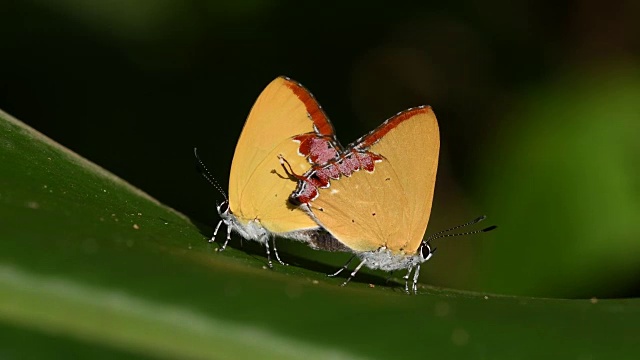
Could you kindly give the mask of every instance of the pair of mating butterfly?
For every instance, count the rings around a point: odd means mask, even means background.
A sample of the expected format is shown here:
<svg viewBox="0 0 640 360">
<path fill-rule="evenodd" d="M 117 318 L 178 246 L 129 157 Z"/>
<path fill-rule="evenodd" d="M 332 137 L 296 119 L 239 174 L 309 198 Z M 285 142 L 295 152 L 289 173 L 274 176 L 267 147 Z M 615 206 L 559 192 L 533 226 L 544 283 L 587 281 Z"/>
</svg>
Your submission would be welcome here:
<svg viewBox="0 0 640 360">
<path fill-rule="evenodd" d="M 416 293 L 420 265 L 432 256 L 431 239 L 458 235 L 448 231 L 482 221 L 484 216 L 463 225 L 437 233 L 423 241 L 431 210 L 437 167 L 440 141 L 437 119 L 429 106 L 408 109 L 393 116 L 376 129 L 345 148 L 337 142 L 332 125 L 313 95 L 300 84 L 286 77 L 279 77 L 270 83 L 259 96 L 247 119 L 237 144 L 231 168 L 228 197 L 210 176 L 202 162 L 198 159 L 204 175 L 226 198 L 217 208 L 221 218 L 210 241 L 214 241 L 222 222 L 227 226 L 227 238 L 221 249 L 225 248 L 233 230 L 244 238 L 264 243 L 270 264 L 269 238 L 273 239 L 273 249 L 277 259 L 282 264 L 275 245 L 275 236 L 303 241 L 315 249 L 353 252 L 353 257 L 335 275 L 346 269 L 356 255 L 361 261 L 343 284 L 344 286 L 363 266 L 388 271 L 407 269 L 404 288 L 408 292 L 409 275 L 415 268 L 412 289 Z M 494 226 L 465 234 L 491 231 Z"/>
</svg>

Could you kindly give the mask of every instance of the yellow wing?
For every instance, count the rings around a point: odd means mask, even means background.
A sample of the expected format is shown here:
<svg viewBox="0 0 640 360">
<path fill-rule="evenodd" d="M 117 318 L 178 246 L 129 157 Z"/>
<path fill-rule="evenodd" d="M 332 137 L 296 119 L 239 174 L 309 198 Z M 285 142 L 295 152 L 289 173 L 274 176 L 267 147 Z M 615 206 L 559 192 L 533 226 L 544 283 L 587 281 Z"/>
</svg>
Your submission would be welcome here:
<svg viewBox="0 0 640 360">
<path fill-rule="evenodd" d="M 395 253 L 415 253 L 423 237 L 429 220 L 433 197 L 438 160 L 440 140 L 437 120 L 430 107 L 420 107 L 405 111 L 388 120 L 378 128 L 355 143 L 353 149 L 362 151 L 367 150 L 383 157 L 381 161 L 376 163 L 373 173 L 361 169 L 348 177 L 343 176 L 337 180 L 332 180 L 328 188 L 319 188 L 319 197 L 309 203 L 310 208 L 318 223 L 345 245 L 356 251 L 373 251 L 383 246 Z"/>
<path fill-rule="evenodd" d="M 229 190 L 229 203 L 232 213 L 244 224 L 251 220 L 258 219 L 264 228 L 275 233 L 284 233 L 297 230 L 317 228 L 317 224 L 304 212 L 289 205 L 287 201 L 288 196 L 295 189 L 296 183 L 290 180 L 282 169 L 277 156 L 281 153 L 296 171 L 303 173 L 310 168 L 309 162 L 297 151 L 300 144 L 292 139 L 296 135 L 315 132 L 322 135 L 333 135 L 333 128 L 318 103 L 306 89 L 296 82 L 284 77 L 279 77 L 270 83 L 262 92 L 255 103 L 246 121 L 236 147 L 230 173 Z"/>
</svg>

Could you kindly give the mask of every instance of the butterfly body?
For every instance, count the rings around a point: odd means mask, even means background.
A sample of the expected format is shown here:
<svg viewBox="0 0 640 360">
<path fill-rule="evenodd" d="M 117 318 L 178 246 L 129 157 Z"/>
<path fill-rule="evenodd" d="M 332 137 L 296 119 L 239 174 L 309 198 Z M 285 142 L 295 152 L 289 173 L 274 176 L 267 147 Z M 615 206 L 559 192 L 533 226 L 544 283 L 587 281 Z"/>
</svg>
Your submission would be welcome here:
<svg viewBox="0 0 640 360">
<path fill-rule="evenodd" d="M 427 260 L 422 254 L 413 253 L 415 254 L 406 254 L 402 252 L 394 252 L 384 247 L 382 247 L 374 251 L 366 251 L 357 253 L 357 255 L 361 260 L 366 262 L 366 266 L 374 270 L 392 271 L 411 268 L 416 266 Z"/>
</svg>

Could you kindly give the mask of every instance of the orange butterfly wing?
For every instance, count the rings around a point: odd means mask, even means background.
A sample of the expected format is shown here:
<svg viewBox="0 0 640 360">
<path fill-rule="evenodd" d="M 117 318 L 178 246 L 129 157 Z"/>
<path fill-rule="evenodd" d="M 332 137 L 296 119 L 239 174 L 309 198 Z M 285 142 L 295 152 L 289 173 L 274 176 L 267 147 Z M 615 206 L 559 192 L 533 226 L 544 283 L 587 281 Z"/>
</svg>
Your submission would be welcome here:
<svg viewBox="0 0 640 360">
<path fill-rule="evenodd" d="M 319 188 L 319 196 L 307 204 L 316 221 L 337 239 L 350 248 L 357 251 L 374 251 L 384 246 L 394 253 L 403 253 L 414 254 L 423 238 L 430 216 L 438 162 L 440 141 L 437 120 L 430 107 L 421 107 L 407 110 L 391 118 L 378 128 L 352 145 L 355 150 L 363 151 L 367 150 L 384 158 L 376 163 L 372 173 L 361 169 L 348 177 L 342 176 L 337 180 L 331 180 L 329 188 Z"/>
<path fill-rule="evenodd" d="M 262 226 L 271 232 L 282 233 L 319 227 L 305 212 L 287 203 L 288 195 L 295 189 L 296 184 L 289 179 L 279 163 L 278 155 L 282 154 L 288 159 L 293 169 L 302 173 L 309 169 L 311 165 L 305 157 L 299 153 L 300 142 L 293 139 L 299 134 L 314 133 L 320 136 L 333 136 L 333 128 L 319 104 L 307 90 L 296 82 L 284 77 L 278 77 L 265 88 L 256 101 L 245 123 L 236 147 L 231 167 L 229 186 L 229 206 L 236 218 L 244 225 L 253 220 L 258 220 Z"/>
</svg>

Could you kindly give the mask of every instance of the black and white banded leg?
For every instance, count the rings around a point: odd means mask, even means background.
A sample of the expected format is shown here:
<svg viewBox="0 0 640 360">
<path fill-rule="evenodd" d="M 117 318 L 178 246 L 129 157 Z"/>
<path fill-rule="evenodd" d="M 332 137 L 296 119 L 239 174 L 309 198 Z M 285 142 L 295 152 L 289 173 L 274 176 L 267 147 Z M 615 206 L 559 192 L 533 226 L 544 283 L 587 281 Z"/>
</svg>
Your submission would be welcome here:
<svg viewBox="0 0 640 360">
<path fill-rule="evenodd" d="M 413 278 L 413 285 L 412 287 L 414 294 L 417 294 L 417 285 L 420 272 L 420 265 L 419 263 L 416 267 L 416 269 Z"/>
<path fill-rule="evenodd" d="M 227 226 L 227 234 L 226 239 L 222 246 L 217 250 L 220 251 L 224 251 L 227 245 L 231 238 L 231 232 L 232 230 L 230 224 L 228 224 L 224 219 L 219 221 L 215 229 L 212 237 L 209 241 L 210 243 L 215 242 L 215 237 L 216 237 L 220 227 L 223 223 Z"/>
<path fill-rule="evenodd" d="M 270 250 L 269 245 L 269 238 L 267 237 L 265 239 L 264 237 L 264 242 L 267 258 L 268 262 L 268 266 L 271 270 L 273 268 L 273 264 L 272 263 Z"/>
<path fill-rule="evenodd" d="M 274 253 L 277 260 L 281 265 L 285 266 L 289 265 L 285 263 L 280 259 L 279 254 L 276 247 L 276 241 L 274 236 L 272 240 Z"/>
<path fill-rule="evenodd" d="M 403 276 L 403 278 L 405 281 L 405 291 L 408 295 L 409 293 L 408 281 L 411 273 L 413 267 L 409 267 L 407 272 L 406 275 Z"/>
<path fill-rule="evenodd" d="M 355 255 L 354 255 L 349 258 L 349 260 L 343 266 L 334 273 L 332 274 L 327 274 L 328 277 L 334 277 L 341 273 L 343 271 L 347 269 L 347 268 L 355 257 Z"/>
<path fill-rule="evenodd" d="M 341 286 L 346 286 L 347 284 L 356 274 L 365 263 L 366 261 L 366 259 L 365 259 L 356 267 L 347 279 Z"/>
</svg>

